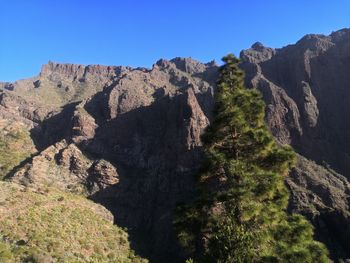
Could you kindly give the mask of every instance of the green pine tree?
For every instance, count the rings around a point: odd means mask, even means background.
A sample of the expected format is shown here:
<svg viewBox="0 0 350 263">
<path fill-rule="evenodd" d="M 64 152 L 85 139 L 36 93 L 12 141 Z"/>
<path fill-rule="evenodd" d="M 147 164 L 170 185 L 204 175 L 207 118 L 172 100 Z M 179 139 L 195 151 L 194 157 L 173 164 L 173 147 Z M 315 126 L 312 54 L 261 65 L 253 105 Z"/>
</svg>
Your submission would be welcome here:
<svg viewBox="0 0 350 263">
<path fill-rule="evenodd" d="M 258 90 L 244 88 L 244 74 L 239 68 L 239 60 L 231 54 L 223 58 L 224 64 L 221 68 L 215 99 L 216 105 L 213 123 L 208 128 L 202 138 L 206 160 L 198 179 L 198 198 L 191 204 L 179 207 L 175 225 L 178 231 L 179 239 L 184 247 L 196 262 L 244 263 L 257 262 L 329 262 L 328 253 L 324 245 L 313 240 L 313 227 L 301 215 L 288 215 L 286 211 L 289 193 L 285 185 L 284 179 L 295 158 L 294 151 L 288 146 L 281 146 L 275 142 L 264 121 L 265 105 Z"/>
</svg>

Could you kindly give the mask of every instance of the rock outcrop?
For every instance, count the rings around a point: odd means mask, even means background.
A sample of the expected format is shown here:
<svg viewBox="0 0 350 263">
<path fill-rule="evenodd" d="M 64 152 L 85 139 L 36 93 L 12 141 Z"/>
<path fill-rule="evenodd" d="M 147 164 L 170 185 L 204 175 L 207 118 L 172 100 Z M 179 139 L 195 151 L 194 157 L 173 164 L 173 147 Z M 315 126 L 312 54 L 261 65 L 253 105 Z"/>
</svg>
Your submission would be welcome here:
<svg viewBox="0 0 350 263">
<path fill-rule="evenodd" d="M 99 160 L 93 161 L 87 158 L 79 149 L 75 144 L 69 144 L 64 140 L 50 146 L 33 157 L 22 166 L 15 171 L 14 174 L 9 176 L 9 179 L 14 182 L 37 189 L 45 189 L 49 187 L 54 187 L 62 191 L 88 195 L 104 189 L 118 183 L 118 174 L 114 166 L 105 160 Z"/>
</svg>

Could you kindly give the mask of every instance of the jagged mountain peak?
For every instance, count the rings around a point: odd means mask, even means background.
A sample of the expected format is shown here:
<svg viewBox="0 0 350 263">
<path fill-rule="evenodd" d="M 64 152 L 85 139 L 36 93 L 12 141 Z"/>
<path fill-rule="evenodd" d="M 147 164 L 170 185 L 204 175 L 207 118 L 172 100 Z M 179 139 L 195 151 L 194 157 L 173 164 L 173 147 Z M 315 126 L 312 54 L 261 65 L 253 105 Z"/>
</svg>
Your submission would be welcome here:
<svg viewBox="0 0 350 263">
<path fill-rule="evenodd" d="M 334 42 L 340 41 L 343 40 L 348 40 L 350 37 L 350 28 L 345 28 L 341 29 L 331 33 L 330 36 Z"/>
<path fill-rule="evenodd" d="M 175 68 L 186 73 L 192 74 L 197 73 L 202 73 L 208 69 L 209 68 L 217 68 L 218 65 L 214 62 L 216 61 L 211 61 L 207 63 L 203 63 L 190 57 L 186 58 L 182 57 L 176 57 L 174 58 L 169 60 L 165 59 L 159 59 L 153 66 L 157 66 L 162 69 L 171 68 Z"/>
<path fill-rule="evenodd" d="M 265 46 L 260 42 L 256 42 L 250 47 L 253 49 L 257 50 L 261 50 L 265 48 Z"/>
<path fill-rule="evenodd" d="M 261 42 L 257 42 L 252 45 L 250 49 L 243 50 L 240 55 L 243 61 L 248 61 L 258 63 L 263 62 L 272 58 L 272 56 L 287 53 L 292 53 L 293 57 L 297 53 L 302 55 L 309 50 L 315 53 L 321 53 L 326 51 L 335 45 L 335 43 L 346 41 L 350 40 L 350 29 L 345 28 L 334 32 L 329 35 L 317 34 L 308 34 L 303 37 L 294 44 L 289 45 L 281 48 L 272 48 L 264 46 Z"/>
<path fill-rule="evenodd" d="M 98 75 L 106 77 L 112 77 L 118 74 L 119 71 L 124 70 L 129 70 L 132 68 L 121 66 L 115 66 L 93 65 L 83 65 L 67 63 L 60 63 L 49 61 L 48 63 L 43 65 L 40 73 L 40 77 L 48 77 L 54 74 L 56 75 L 60 75 L 63 77 L 77 79 L 83 78 L 89 75 Z"/>
</svg>

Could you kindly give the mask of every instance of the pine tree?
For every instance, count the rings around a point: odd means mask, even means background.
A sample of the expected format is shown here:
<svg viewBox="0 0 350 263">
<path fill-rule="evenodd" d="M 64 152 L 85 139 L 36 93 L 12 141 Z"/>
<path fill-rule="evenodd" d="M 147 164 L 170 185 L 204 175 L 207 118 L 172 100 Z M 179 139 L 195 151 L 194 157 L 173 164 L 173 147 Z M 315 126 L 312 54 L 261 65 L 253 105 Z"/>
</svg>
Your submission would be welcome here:
<svg viewBox="0 0 350 263">
<path fill-rule="evenodd" d="M 289 146 L 282 146 L 275 142 L 264 121 L 265 105 L 259 92 L 254 89 L 245 89 L 244 84 L 244 74 L 239 68 L 239 60 L 231 54 L 223 58 L 224 64 L 220 70 L 220 76 L 217 87 L 215 100 L 216 104 L 213 121 L 202 137 L 204 145 L 205 161 L 198 179 L 198 198 L 192 203 L 186 206 L 180 206 L 175 224 L 178 231 L 179 240 L 196 262 L 223 262 L 231 263 L 248 262 L 329 262 L 328 253 L 324 245 L 313 240 L 313 228 L 301 215 L 288 215 L 286 211 L 289 193 L 285 185 L 284 179 L 294 162 L 295 154 Z"/>
</svg>

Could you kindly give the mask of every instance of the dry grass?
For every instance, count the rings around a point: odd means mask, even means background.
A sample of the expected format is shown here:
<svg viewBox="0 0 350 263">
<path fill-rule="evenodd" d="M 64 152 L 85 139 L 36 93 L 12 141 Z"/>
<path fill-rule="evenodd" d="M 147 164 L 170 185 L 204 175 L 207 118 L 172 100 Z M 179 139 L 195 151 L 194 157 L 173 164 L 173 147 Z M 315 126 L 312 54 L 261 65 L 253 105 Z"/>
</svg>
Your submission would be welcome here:
<svg viewBox="0 0 350 263">
<path fill-rule="evenodd" d="M 101 206 L 93 203 L 84 197 L 62 192 L 54 189 L 46 189 L 38 192 L 12 183 L 0 182 L 0 262 L 122 262 L 147 262 L 134 255 L 130 248 L 127 233 L 123 230 L 113 225 L 111 221 L 111 214 Z"/>
</svg>

